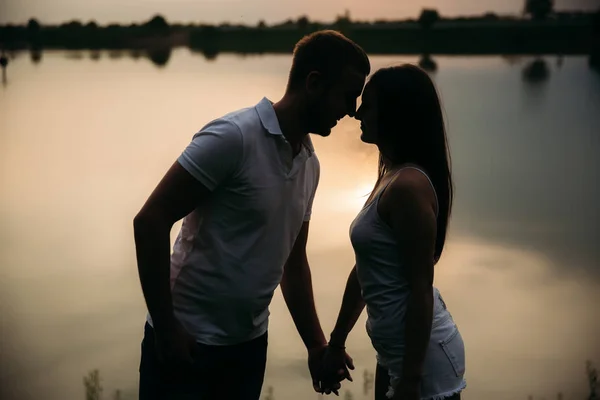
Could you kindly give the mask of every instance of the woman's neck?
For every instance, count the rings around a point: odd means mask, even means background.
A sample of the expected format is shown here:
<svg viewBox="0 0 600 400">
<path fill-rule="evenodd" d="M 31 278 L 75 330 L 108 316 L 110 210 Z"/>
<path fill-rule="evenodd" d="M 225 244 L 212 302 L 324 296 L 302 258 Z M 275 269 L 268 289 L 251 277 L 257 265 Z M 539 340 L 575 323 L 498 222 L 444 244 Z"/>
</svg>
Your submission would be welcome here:
<svg viewBox="0 0 600 400">
<path fill-rule="evenodd" d="M 389 158 L 382 156 L 382 161 L 386 171 L 391 172 L 403 167 L 411 165 L 415 165 L 414 164 L 407 161 L 393 161 Z"/>
<path fill-rule="evenodd" d="M 388 171 L 392 169 L 393 168 L 395 164 L 392 160 L 388 158 L 384 155 L 382 153 L 382 161 L 384 166 Z"/>
</svg>

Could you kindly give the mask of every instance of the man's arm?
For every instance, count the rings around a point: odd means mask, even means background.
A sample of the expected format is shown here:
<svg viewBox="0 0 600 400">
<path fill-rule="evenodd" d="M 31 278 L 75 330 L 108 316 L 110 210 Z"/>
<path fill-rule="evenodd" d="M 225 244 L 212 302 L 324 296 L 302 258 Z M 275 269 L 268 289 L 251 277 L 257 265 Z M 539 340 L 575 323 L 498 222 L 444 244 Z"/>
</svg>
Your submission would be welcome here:
<svg viewBox="0 0 600 400">
<path fill-rule="evenodd" d="M 284 268 L 281 286 L 283 295 L 296 327 L 308 352 L 308 365 L 314 389 L 316 392 L 329 394 L 332 390 L 336 394 L 341 385 L 337 382 L 324 382 L 322 374 L 322 363 L 327 347 L 327 342 L 323 333 L 316 311 L 313 294 L 311 274 L 306 253 L 306 248 L 309 226 L 309 221 L 305 220 Z"/>
<path fill-rule="evenodd" d="M 309 225 L 309 221 L 305 221 L 296 240 L 288 259 L 285 265 L 281 285 L 282 292 L 288 308 L 298 331 L 305 345 L 308 350 L 325 346 L 327 342 L 323 333 L 316 311 L 313 293 L 311 274 L 306 253 L 306 246 L 308 238 Z"/>
<path fill-rule="evenodd" d="M 173 224 L 204 204 L 212 191 L 219 185 L 234 174 L 239 167 L 242 156 L 242 140 L 240 130 L 230 122 L 222 120 L 215 120 L 198 132 L 178 159 L 170 168 L 134 219 L 134 232 L 139 275 L 146 304 L 157 333 L 170 331 L 175 325 L 170 287 L 170 234 Z"/>
<path fill-rule="evenodd" d="M 156 330 L 161 331 L 169 329 L 175 323 L 170 287 L 170 232 L 174 223 L 183 218 L 204 202 L 210 193 L 208 189 L 188 172 L 176 161 L 167 172 L 134 219 L 134 233 L 139 276 L 146 304 Z"/>
</svg>

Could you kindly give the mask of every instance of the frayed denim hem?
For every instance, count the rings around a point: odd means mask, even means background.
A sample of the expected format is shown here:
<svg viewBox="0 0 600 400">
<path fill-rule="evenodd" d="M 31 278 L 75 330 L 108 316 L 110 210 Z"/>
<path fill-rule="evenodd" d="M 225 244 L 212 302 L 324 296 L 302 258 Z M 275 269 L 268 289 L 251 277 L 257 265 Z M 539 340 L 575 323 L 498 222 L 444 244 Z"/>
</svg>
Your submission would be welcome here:
<svg viewBox="0 0 600 400">
<path fill-rule="evenodd" d="M 446 398 L 452 397 L 458 393 L 462 392 L 466 387 L 466 382 L 463 378 L 463 380 L 460 386 L 460 387 L 454 390 L 446 392 L 432 396 L 423 398 L 420 400 L 443 400 Z M 394 395 L 394 388 L 390 385 L 386 394 L 387 399 L 392 399 Z"/>
</svg>

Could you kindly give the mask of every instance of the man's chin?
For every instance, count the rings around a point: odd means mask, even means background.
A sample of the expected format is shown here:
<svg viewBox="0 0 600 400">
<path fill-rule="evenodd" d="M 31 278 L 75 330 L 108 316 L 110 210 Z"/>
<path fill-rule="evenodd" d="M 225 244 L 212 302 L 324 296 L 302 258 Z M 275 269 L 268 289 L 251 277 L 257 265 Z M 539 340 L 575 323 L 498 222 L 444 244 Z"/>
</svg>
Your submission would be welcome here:
<svg viewBox="0 0 600 400">
<path fill-rule="evenodd" d="M 360 137 L 361 141 L 367 144 L 374 144 L 375 142 L 369 136 L 362 133 Z"/>
<path fill-rule="evenodd" d="M 315 130 L 313 133 L 320 136 L 325 137 L 329 136 L 331 133 L 331 128 L 325 128 L 327 129 L 323 129 Z"/>
</svg>

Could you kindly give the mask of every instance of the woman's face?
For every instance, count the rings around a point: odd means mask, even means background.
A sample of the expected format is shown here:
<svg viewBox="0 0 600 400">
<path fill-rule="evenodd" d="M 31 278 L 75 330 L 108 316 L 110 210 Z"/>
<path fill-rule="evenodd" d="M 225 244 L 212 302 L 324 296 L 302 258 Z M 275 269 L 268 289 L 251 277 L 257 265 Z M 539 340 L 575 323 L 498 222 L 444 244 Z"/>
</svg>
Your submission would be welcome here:
<svg viewBox="0 0 600 400">
<path fill-rule="evenodd" d="M 377 143 L 377 129 L 378 131 L 377 122 L 378 116 L 375 91 L 373 87 L 367 84 L 362 95 L 362 103 L 358 110 L 357 109 L 356 117 L 361 123 L 360 127 L 361 129 L 361 140 L 366 143 L 375 144 Z"/>
</svg>

